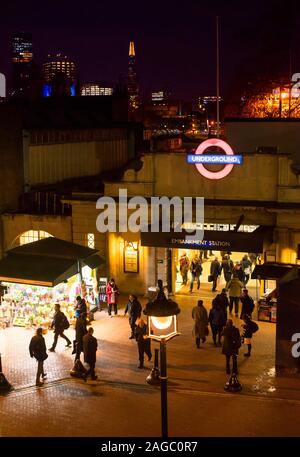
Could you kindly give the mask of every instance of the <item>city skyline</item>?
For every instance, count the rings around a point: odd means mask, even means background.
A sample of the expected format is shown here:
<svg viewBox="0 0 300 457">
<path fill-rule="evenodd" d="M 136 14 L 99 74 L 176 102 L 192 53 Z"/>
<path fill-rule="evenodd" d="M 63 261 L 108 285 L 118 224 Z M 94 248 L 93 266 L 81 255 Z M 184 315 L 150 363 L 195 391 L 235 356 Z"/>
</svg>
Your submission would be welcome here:
<svg viewBox="0 0 300 457">
<path fill-rule="evenodd" d="M 64 4 L 57 10 L 54 4 L 41 6 L 34 0 L 30 5 L 35 8 L 35 16 L 18 9 L 19 0 L 13 6 L 5 5 L 1 20 L 0 45 L 0 71 L 9 76 L 11 72 L 11 38 L 13 34 L 23 30 L 32 33 L 34 56 L 38 64 L 42 65 L 49 53 L 62 53 L 75 60 L 78 67 L 80 81 L 85 82 L 93 80 L 116 82 L 121 73 L 126 78 L 127 70 L 128 45 L 131 40 L 135 42 L 137 72 L 142 96 L 150 96 L 151 91 L 163 87 L 171 87 L 174 97 L 194 101 L 201 95 L 215 95 L 215 16 L 220 14 L 220 30 L 221 90 L 222 94 L 228 90 L 239 73 L 240 69 L 260 59 L 259 55 L 251 56 L 251 51 L 257 36 L 262 35 L 260 20 L 277 12 L 275 7 L 270 8 L 273 2 L 250 4 L 241 9 L 234 1 L 231 7 L 217 4 L 213 7 L 201 6 L 189 1 L 181 13 L 169 2 L 160 3 L 153 1 L 149 13 L 143 14 L 137 2 L 132 2 L 130 8 L 118 3 L 115 8 L 108 4 L 102 5 L 94 4 L 79 14 L 76 10 L 70 11 Z M 288 68 L 288 51 L 283 41 L 281 54 L 287 58 L 280 58 L 282 68 Z M 295 68 L 298 61 L 297 55 L 298 51 L 295 45 Z M 265 34 L 269 34 L 267 23 Z M 270 56 L 270 65 L 274 64 Z"/>
</svg>

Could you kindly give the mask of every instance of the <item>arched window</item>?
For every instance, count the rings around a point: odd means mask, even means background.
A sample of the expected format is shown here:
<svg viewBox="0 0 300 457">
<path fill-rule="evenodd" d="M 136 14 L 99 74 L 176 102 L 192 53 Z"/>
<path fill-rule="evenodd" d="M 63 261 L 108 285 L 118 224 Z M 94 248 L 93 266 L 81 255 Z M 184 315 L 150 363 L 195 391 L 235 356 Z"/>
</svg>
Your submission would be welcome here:
<svg viewBox="0 0 300 457">
<path fill-rule="evenodd" d="M 30 230 L 25 232 L 18 237 L 17 238 L 14 243 L 14 247 L 19 246 L 26 244 L 43 239 L 48 237 L 52 237 L 53 235 L 45 231 L 41 230 Z"/>
</svg>

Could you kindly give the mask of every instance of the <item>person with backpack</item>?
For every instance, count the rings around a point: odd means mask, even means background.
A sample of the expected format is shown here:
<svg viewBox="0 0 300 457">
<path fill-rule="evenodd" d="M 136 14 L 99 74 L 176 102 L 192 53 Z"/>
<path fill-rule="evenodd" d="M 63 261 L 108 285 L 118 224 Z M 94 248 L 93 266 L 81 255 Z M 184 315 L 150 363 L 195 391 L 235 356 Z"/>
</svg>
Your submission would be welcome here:
<svg viewBox="0 0 300 457">
<path fill-rule="evenodd" d="M 57 344 L 58 336 L 59 336 L 66 340 L 67 342 L 66 347 L 70 347 L 71 346 L 71 342 L 68 337 L 64 334 L 64 330 L 68 329 L 69 327 L 69 323 L 67 318 L 64 313 L 60 310 L 60 304 L 55 304 L 55 312 L 52 324 L 51 325 L 51 329 L 55 328 L 54 329 L 54 340 L 52 346 L 49 350 L 51 352 L 55 352 L 55 348 Z"/>
<path fill-rule="evenodd" d="M 193 289 L 193 284 L 196 279 L 197 279 L 197 288 L 199 291 L 200 285 L 200 276 L 202 273 L 203 268 L 202 267 L 201 263 L 200 258 L 196 256 L 192 261 L 190 267 L 191 275 L 190 288 L 189 290 L 191 294 Z"/>
<path fill-rule="evenodd" d="M 44 384 L 41 382 L 40 377 L 42 377 L 43 382 L 47 375 L 44 371 L 43 363 L 48 357 L 46 347 L 45 340 L 42 334 L 42 329 L 40 326 L 36 331 L 36 335 L 32 337 L 29 347 L 29 352 L 31 357 L 36 359 L 38 363 L 36 378 L 36 386 L 40 387 Z"/>
<path fill-rule="evenodd" d="M 240 346 L 241 348 L 241 339 L 239 329 L 233 325 L 232 319 L 228 319 L 225 327 L 222 333 L 223 339 L 222 354 L 226 355 L 226 373 L 231 375 L 230 361 L 232 358 L 232 374 L 238 374 L 237 362 L 237 358 L 239 351 Z"/>
<path fill-rule="evenodd" d="M 252 298 L 252 297 L 249 296 L 248 291 L 247 289 L 244 289 L 241 297 L 240 298 L 242 305 L 241 315 L 240 317 L 242 320 L 244 314 L 245 315 L 249 315 L 251 318 L 254 308 L 254 302 Z"/>
<path fill-rule="evenodd" d="M 215 346 L 220 345 L 221 345 L 221 335 L 224 325 L 225 327 L 226 321 L 225 315 L 223 311 L 223 310 L 217 302 L 213 302 L 212 308 L 209 313 L 209 317 L 208 319 L 211 327 L 213 340 Z M 217 335 L 218 337 L 218 343 L 217 340 Z"/>
<path fill-rule="evenodd" d="M 248 348 L 248 352 L 244 354 L 245 357 L 249 357 L 251 356 L 252 344 L 252 335 L 256 332 L 257 332 L 259 328 L 257 324 L 251 320 L 250 316 L 246 315 L 243 316 L 244 325 L 241 326 L 244 330 L 243 334 L 243 338 L 244 344 L 246 344 Z"/>
</svg>

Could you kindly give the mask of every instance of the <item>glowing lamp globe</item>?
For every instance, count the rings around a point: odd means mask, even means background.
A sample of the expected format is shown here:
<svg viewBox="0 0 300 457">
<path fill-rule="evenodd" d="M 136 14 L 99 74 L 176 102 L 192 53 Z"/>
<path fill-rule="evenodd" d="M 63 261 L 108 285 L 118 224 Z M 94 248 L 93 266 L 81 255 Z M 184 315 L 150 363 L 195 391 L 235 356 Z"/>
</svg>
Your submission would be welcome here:
<svg viewBox="0 0 300 457">
<path fill-rule="evenodd" d="M 151 316 L 151 321 L 156 328 L 160 330 L 164 330 L 171 326 L 173 318 L 172 316 L 163 317 L 159 317 Z"/>
<path fill-rule="evenodd" d="M 148 337 L 155 340 L 160 341 L 163 339 L 167 341 L 175 336 L 179 335 L 177 328 L 177 316 L 180 312 L 178 304 L 170 299 L 167 299 L 163 291 L 162 285 L 159 282 L 159 290 L 157 296 L 153 301 L 149 301 L 145 308 L 144 313 L 148 318 Z M 159 332 L 167 330 L 169 332 L 161 334 L 157 334 L 157 330 Z"/>
</svg>

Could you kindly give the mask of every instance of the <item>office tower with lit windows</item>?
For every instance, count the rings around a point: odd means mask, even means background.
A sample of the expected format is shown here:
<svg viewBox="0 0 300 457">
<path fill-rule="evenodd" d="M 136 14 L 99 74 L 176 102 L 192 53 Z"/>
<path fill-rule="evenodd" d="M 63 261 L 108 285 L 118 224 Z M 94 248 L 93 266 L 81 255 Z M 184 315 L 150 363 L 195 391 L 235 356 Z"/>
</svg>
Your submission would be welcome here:
<svg viewBox="0 0 300 457">
<path fill-rule="evenodd" d="M 80 91 L 80 95 L 83 96 L 112 96 L 113 94 L 113 87 L 111 87 L 107 84 L 101 83 L 85 83 L 81 85 Z"/>
<path fill-rule="evenodd" d="M 12 55 L 13 75 L 13 82 L 12 80 L 13 88 L 12 94 L 20 94 L 28 89 L 30 85 L 32 79 L 33 73 L 33 53 L 32 34 L 25 32 L 20 32 L 13 35 L 12 39 L 13 57 Z"/>
<path fill-rule="evenodd" d="M 61 54 L 57 54 L 54 56 L 48 55 L 47 61 L 43 64 L 43 77 L 44 81 L 43 92 L 43 96 L 47 97 L 54 95 L 63 95 L 76 96 L 76 67 L 75 63 L 66 56 L 64 56 Z"/>
<path fill-rule="evenodd" d="M 139 90 L 137 82 L 136 70 L 135 59 L 135 52 L 134 43 L 132 40 L 129 45 L 129 59 L 128 68 L 127 83 L 127 87 L 129 98 L 129 111 L 133 111 L 138 108 L 139 104 Z"/>
</svg>

